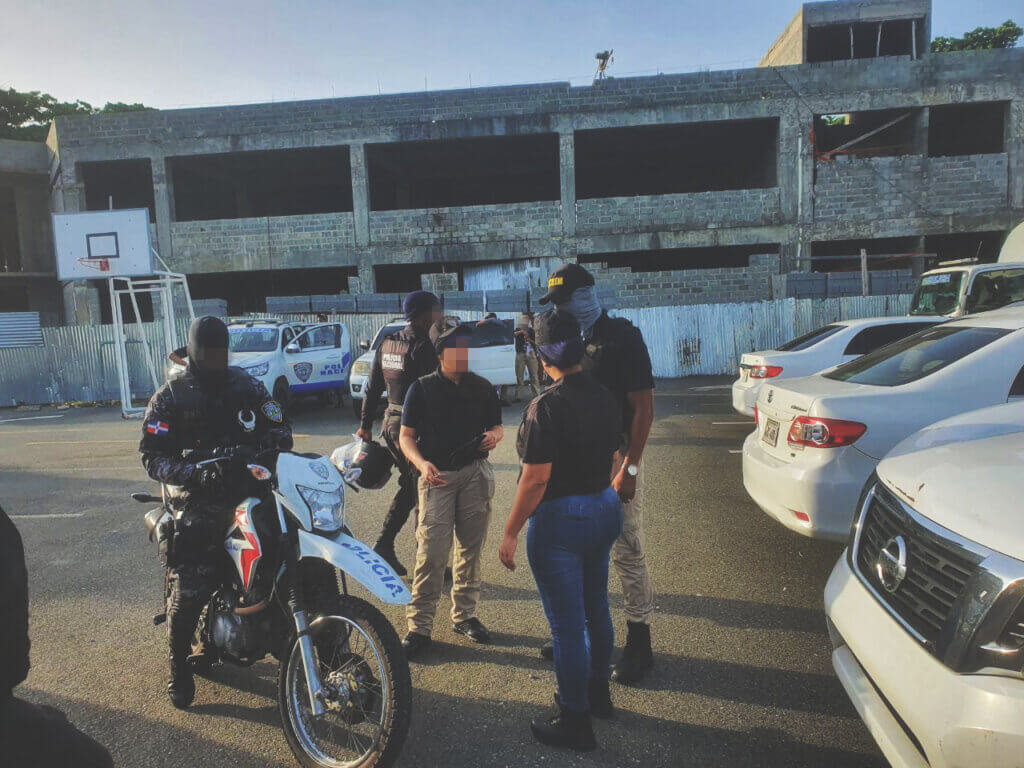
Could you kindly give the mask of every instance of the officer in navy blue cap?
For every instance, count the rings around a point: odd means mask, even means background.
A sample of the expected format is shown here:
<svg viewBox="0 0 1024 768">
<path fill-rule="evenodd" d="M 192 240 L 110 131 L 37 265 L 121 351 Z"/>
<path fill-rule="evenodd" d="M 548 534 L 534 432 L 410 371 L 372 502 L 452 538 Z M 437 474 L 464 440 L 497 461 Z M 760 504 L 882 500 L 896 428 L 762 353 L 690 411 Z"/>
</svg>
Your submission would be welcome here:
<svg viewBox="0 0 1024 768">
<path fill-rule="evenodd" d="M 374 549 L 401 577 L 408 573 L 395 554 L 395 539 L 417 503 L 416 485 L 418 476 L 416 469 L 404 456 L 398 445 L 404 401 L 410 385 L 420 377 L 436 371 L 439 360 L 429 336 L 429 329 L 442 319 L 441 306 L 438 296 L 428 291 L 420 290 L 409 293 L 402 303 L 407 326 L 397 333 L 386 337 L 376 353 L 371 374 L 364 397 L 361 421 L 357 436 L 366 441 L 372 440 L 372 429 L 381 394 L 386 390 L 387 402 L 382 431 L 382 437 L 394 457 L 399 474 L 399 486 L 388 512 Z"/>
</svg>

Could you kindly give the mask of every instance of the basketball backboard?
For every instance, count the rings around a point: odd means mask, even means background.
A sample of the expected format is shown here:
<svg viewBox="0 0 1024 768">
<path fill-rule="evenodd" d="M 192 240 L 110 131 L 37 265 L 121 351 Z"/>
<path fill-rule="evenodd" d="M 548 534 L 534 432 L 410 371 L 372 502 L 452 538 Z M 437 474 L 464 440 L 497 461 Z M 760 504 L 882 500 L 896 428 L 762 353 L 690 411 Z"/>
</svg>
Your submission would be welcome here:
<svg viewBox="0 0 1024 768">
<path fill-rule="evenodd" d="M 61 281 L 117 277 L 148 276 L 154 274 L 149 214 L 148 209 L 124 209 L 69 213 L 56 213 L 52 215 L 58 277 Z"/>
</svg>

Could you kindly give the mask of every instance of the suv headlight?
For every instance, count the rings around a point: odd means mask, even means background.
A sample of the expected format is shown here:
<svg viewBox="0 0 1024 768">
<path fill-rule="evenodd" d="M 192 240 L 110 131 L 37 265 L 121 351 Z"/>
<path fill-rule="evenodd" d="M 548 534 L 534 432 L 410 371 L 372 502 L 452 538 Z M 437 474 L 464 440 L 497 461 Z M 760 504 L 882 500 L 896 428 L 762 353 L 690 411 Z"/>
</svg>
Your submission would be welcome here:
<svg viewBox="0 0 1024 768">
<path fill-rule="evenodd" d="M 302 486 L 296 486 L 299 492 L 310 511 L 314 528 L 324 532 L 333 532 L 339 530 L 344 524 L 344 496 L 341 488 L 331 491 L 324 491 Z"/>
<path fill-rule="evenodd" d="M 269 362 L 265 362 L 255 366 L 245 368 L 246 373 L 254 377 L 259 377 L 267 374 L 269 367 Z"/>
<path fill-rule="evenodd" d="M 351 371 L 353 376 L 369 376 L 372 369 L 372 364 L 367 361 L 358 361 L 353 364 Z"/>
</svg>

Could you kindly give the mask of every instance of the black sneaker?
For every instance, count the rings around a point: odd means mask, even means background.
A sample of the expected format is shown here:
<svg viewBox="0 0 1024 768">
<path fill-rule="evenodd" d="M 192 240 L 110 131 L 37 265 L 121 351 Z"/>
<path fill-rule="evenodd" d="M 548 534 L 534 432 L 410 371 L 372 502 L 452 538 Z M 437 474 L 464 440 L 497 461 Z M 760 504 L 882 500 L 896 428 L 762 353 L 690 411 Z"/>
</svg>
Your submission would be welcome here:
<svg viewBox="0 0 1024 768">
<path fill-rule="evenodd" d="M 408 660 L 415 660 L 425 649 L 431 645 L 432 641 L 429 636 L 414 632 L 409 632 L 403 640 L 402 645 Z"/>
<path fill-rule="evenodd" d="M 474 617 L 453 625 L 453 631 L 467 636 L 474 642 L 483 644 L 491 642 L 491 637 L 489 632 L 478 618 Z"/>
<path fill-rule="evenodd" d="M 549 640 L 541 647 L 539 654 L 541 658 L 553 663 L 554 654 L 553 647 L 553 642 Z"/>
</svg>

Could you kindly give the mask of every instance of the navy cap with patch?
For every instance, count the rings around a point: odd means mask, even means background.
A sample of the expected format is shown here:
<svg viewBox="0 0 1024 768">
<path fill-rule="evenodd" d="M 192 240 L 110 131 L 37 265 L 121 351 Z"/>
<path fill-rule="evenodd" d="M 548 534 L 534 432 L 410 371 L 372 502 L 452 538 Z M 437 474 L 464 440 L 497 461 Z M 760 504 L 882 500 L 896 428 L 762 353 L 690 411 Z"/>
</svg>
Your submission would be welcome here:
<svg viewBox="0 0 1024 768">
<path fill-rule="evenodd" d="M 574 291 L 582 287 L 595 285 L 595 281 L 591 273 L 578 264 L 571 263 L 563 266 L 553 272 L 548 279 L 548 291 L 539 301 L 542 305 L 551 302 L 557 305 L 568 301 Z"/>
</svg>

